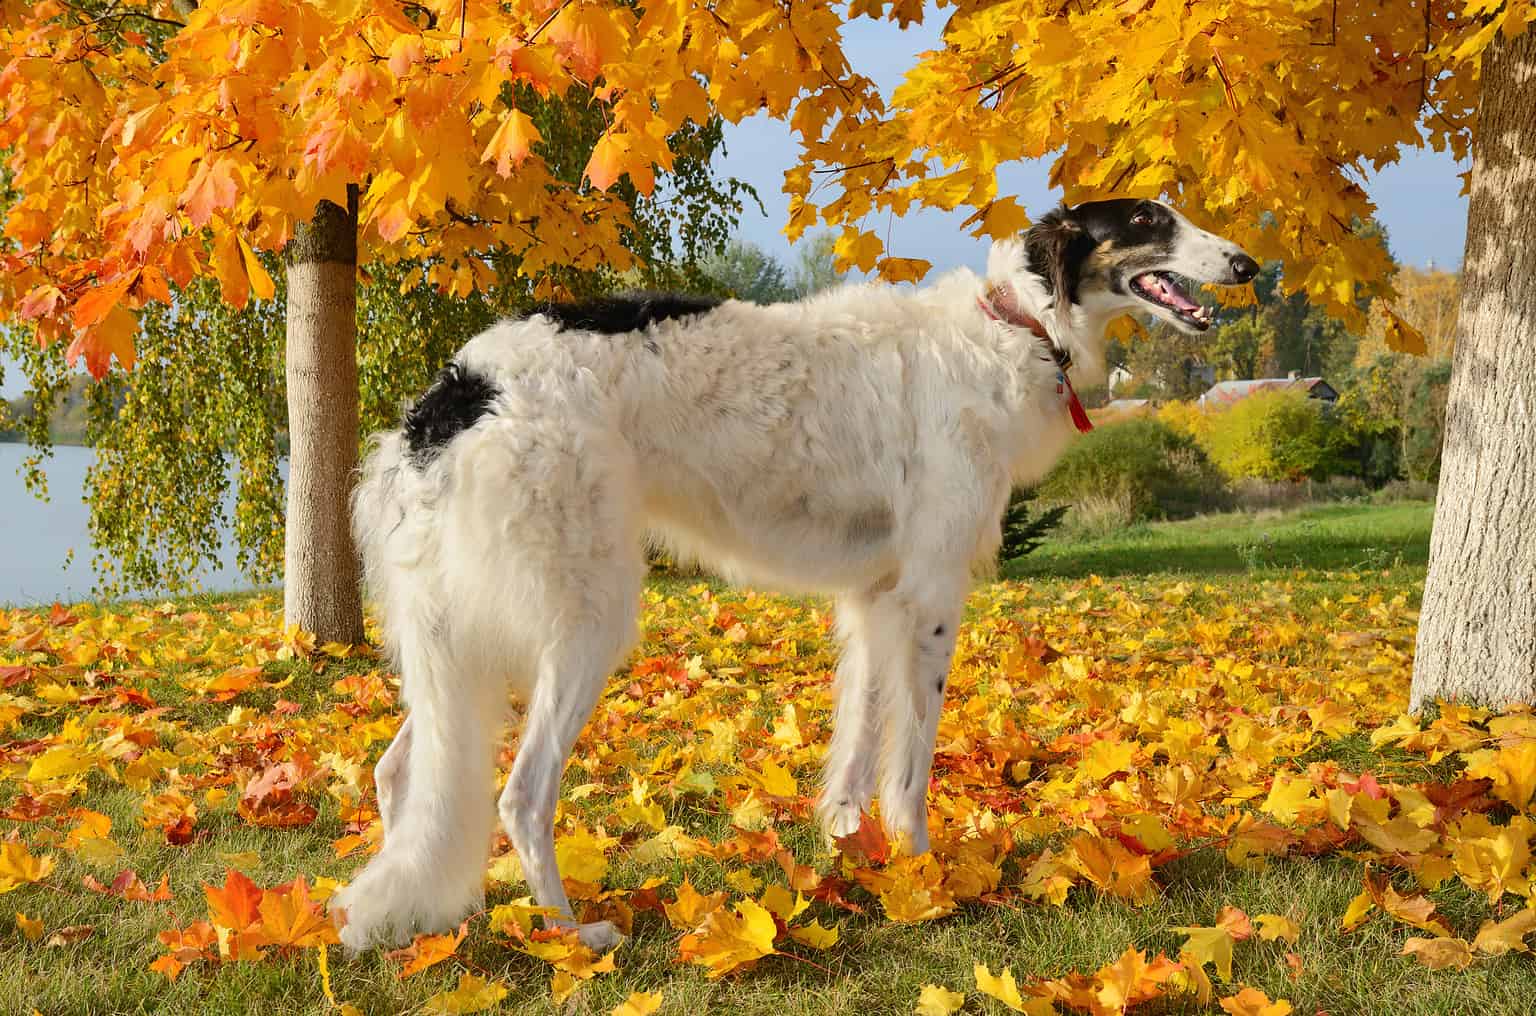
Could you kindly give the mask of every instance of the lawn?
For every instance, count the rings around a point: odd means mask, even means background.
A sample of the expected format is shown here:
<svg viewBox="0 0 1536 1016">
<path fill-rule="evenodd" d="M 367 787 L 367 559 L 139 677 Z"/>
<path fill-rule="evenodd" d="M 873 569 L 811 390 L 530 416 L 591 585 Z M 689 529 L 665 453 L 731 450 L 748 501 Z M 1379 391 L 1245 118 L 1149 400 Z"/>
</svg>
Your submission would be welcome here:
<svg viewBox="0 0 1536 1016">
<path fill-rule="evenodd" d="M 1072 578 L 1090 576 L 1173 574 L 1224 575 L 1249 572 L 1276 576 L 1297 568 L 1345 571 L 1355 569 L 1374 570 L 1396 566 L 1421 567 L 1427 563 L 1433 503 L 1409 501 L 1385 505 L 1355 504 L 1317 505 L 1298 510 L 1208 515 L 1178 522 L 1142 523 L 1096 539 L 1050 540 L 1034 553 L 1004 568 L 1009 577 Z"/>
<path fill-rule="evenodd" d="M 1428 523 L 1424 506 L 1317 510 L 1247 525 L 1238 517 L 1147 528 L 1115 541 L 1044 549 L 973 595 L 946 708 L 930 795 L 933 855 L 892 859 L 874 832 L 829 848 L 811 824 L 816 764 L 827 736 L 832 655 L 826 605 L 664 579 L 647 588 L 643 643 L 610 687 L 567 772 L 558 841 L 571 895 L 634 932 L 607 964 L 531 927 L 515 862 L 500 839 L 487 872 L 488 910 L 468 921 L 464 940 L 421 940 L 410 954 L 345 956 L 328 938 L 318 901 L 354 872 L 377 841 L 371 766 L 399 723 L 393 679 L 369 650 L 320 646 L 280 628 L 277 602 L 251 598 L 0 613 L 0 996 L 6 1013 L 396 1013 L 452 1010 L 444 995 L 462 984 L 501 1012 L 609 1013 L 636 993 L 660 993 L 659 1013 L 913 1013 L 927 984 L 963 995 L 963 1013 L 1012 1012 L 990 976 L 1009 971 L 1026 1011 L 1170 1013 L 1528 1013 L 1536 972 L 1523 941 L 1536 920 L 1529 908 L 1533 718 L 1448 707 L 1420 720 L 1403 716 Z"/>
</svg>

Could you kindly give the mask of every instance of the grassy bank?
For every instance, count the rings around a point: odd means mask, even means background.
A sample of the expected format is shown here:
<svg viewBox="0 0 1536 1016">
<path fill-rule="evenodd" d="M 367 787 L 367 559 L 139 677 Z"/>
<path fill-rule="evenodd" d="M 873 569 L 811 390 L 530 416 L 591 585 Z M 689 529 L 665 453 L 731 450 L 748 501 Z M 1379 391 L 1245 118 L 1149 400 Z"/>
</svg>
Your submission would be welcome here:
<svg viewBox="0 0 1536 1016">
<path fill-rule="evenodd" d="M 1083 539 L 1053 538 L 1032 554 L 1005 567 L 1005 576 L 1074 578 L 1095 574 L 1103 576 L 1170 574 L 1232 575 L 1240 573 L 1277 574 L 1296 569 L 1324 570 L 1379 569 L 1395 567 L 1421 568 L 1427 563 L 1433 504 L 1428 502 L 1403 502 L 1386 505 L 1352 504 L 1321 505 L 1291 510 L 1210 515 L 1184 521 L 1140 524 L 1103 536 Z"/>
</svg>

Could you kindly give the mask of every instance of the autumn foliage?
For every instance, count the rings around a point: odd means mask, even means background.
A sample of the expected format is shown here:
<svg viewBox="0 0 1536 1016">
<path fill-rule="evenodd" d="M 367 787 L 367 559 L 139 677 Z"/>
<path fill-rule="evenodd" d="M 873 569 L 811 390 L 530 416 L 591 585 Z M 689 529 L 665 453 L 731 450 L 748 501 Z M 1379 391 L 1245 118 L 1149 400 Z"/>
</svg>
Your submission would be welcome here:
<svg viewBox="0 0 1536 1016">
<path fill-rule="evenodd" d="M 682 125 L 765 113 L 788 120 L 802 147 L 785 179 L 792 239 L 820 223 L 837 228 L 839 262 L 897 281 L 922 277 L 929 262 L 884 250 L 878 222 L 916 207 L 971 210 L 965 225 L 981 236 L 1010 236 L 1029 222 L 1014 197 L 998 193 L 996 168 L 1018 158 L 1052 158 L 1052 179 L 1071 201 L 1112 194 L 1166 195 L 1258 256 L 1285 261 L 1284 287 L 1356 317 L 1356 284 L 1389 293 L 1387 251 L 1352 228 L 1374 210 L 1360 176 L 1425 143 L 1465 157 L 1476 122 L 1478 56 L 1497 32 L 1521 32 L 1536 13 L 1532 0 L 1465 0 L 1436 4 L 1150 0 L 1062 4 L 1054 0 L 1000 0 L 945 9 L 944 47 L 923 54 L 891 97 L 849 63 L 841 42 L 845 18 L 869 16 L 908 25 L 929 13 L 917 0 L 856 0 L 845 8 L 805 0 L 632 4 L 611 0 L 546 0 L 508 5 L 481 0 L 205 0 L 183 22 L 170 2 L 100 6 L 8 0 L 0 7 L 0 141 L 18 198 L 6 209 L 0 263 L 0 310 L 35 325 L 43 342 L 65 339 L 96 373 L 133 360 L 134 310 L 201 275 L 215 276 L 234 305 L 273 289 L 255 252 L 281 250 L 322 198 L 340 202 L 349 183 L 361 187 L 362 260 L 423 259 L 429 282 L 461 294 L 491 278 L 481 254 L 494 245 L 521 256 L 521 271 L 538 280 L 554 265 L 625 267 L 626 207 L 608 191 L 622 176 L 648 194 L 673 163 L 667 138 Z M 551 172 L 521 95 L 575 91 L 600 104 L 608 121 L 577 183 Z"/>
<path fill-rule="evenodd" d="M 1301 974 L 1297 940 L 1383 922 L 1402 929 L 1402 951 L 1415 962 L 1456 971 L 1528 947 L 1536 788 L 1536 719 L 1525 709 L 1496 714 L 1445 704 L 1431 720 L 1402 714 L 1415 616 L 1406 594 L 1370 575 L 1339 576 L 1359 590 L 1301 605 L 1291 582 L 1266 582 L 1244 603 L 1197 583 L 1085 581 L 1049 592 L 1005 583 L 978 592 L 961 637 L 930 790 L 932 854 L 895 857 L 873 820 L 829 850 L 810 848 L 816 771 L 829 732 L 833 654 L 825 608 L 751 594 L 648 593 L 643 647 L 612 683 L 577 748 L 557 826 L 557 856 L 577 907 L 644 940 L 670 940 L 674 961 L 709 978 L 750 977 L 761 964 L 858 962 L 844 934 L 867 926 L 968 920 L 988 910 L 1159 904 L 1169 872 L 1194 858 L 1246 870 L 1334 858 L 1354 865 L 1358 897 L 1339 912 L 1309 912 L 1292 904 L 1252 915 L 1230 905 L 1177 932 L 1175 949 L 1132 943 L 1100 970 L 1042 970 L 1039 958 L 1015 949 L 1000 971 L 978 961 L 972 982 L 925 987 L 919 1012 L 949 1012 L 973 990 L 1021 1012 L 1120 1013 L 1172 995 L 1233 1013 L 1285 1013 L 1290 1005 L 1239 980 L 1269 964 Z M 400 724 L 397 682 L 365 648 L 322 644 L 281 626 L 270 602 L 214 606 L 0 612 L 0 891 L 16 902 L 18 935 L 87 944 L 91 927 L 48 927 L 26 914 L 44 894 L 82 894 L 161 914 L 145 932 L 136 960 L 167 978 L 217 978 L 229 964 L 313 962 L 333 1000 L 324 900 L 380 840 L 370 764 Z M 465 956 L 473 944 L 543 965 L 557 1002 L 626 967 L 626 949 L 599 958 L 566 932 L 548 930 L 523 892 L 516 856 L 500 841 L 488 866 L 488 910 L 388 957 L 402 979 L 448 964 L 463 975 L 438 1007 L 467 1012 L 495 1004 L 510 988 Z M 124 854 L 154 842 L 168 852 L 216 849 L 220 874 L 211 879 L 124 868 Z M 253 836 L 276 856 L 290 844 L 330 843 L 322 866 L 261 882 L 262 855 L 223 845 Z M 1474 902 L 1443 915 L 1433 902 L 1453 886 Z"/>
</svg>

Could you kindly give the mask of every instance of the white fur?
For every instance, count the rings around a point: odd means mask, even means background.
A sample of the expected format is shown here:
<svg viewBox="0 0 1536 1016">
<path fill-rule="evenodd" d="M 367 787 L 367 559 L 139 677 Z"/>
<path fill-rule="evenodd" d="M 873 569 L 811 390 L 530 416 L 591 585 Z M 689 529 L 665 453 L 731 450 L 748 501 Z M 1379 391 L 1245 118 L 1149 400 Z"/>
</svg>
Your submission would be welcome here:
<svg viewBox="0 0 1536 1016">
<path fill-rule="evenodd" d="M 1009 487 L 1040 480 L 1074 434 L 1054 362 L 1037 336 L 989 317 L 977 303 L 987 284 L 1005 285 L 1075 358 L 1078 383 L 1103 376 L 1103 326 L 1141 301 L 1112 293 L 1087 292 L 1068 314 L 1057 315 L 1042 281 L 1026 270 L 1019 243 L 998 243 L 985 280 L 961 270 L 922 290 L 854 284 L 799 303 L 761 306 L 731 301 L 702 316 L 664 321 L 642 336 L 556 331 L 543 316 L 500 323 L 467 343 L 456 360 L 500 389 L 489 414 L 449 442 L 424 471 L 408 461 L 400 432 L 383 435 L 367 459 L 354 502 L 354 523 L 388 646 L 403 675 L 408 720 L 376 769 L 385 834 L 381 851 L 336 899 L 349 948 L 449 927 L 481 904 L 484 865 L 497 811 L 491 808 L 494 746 L 510 692 L 527 702 L 526 729 L 498 811 L 537 901 L 572 914 L 554 861 L 552 826 L 563 765 L 606 680 L 635 642 L 645 533 L 733 578 L 837 596 L 844 656 L 837 675 L 836 729 L 827 756 L 821 819 L 829 834 L 850 833 L 878 790 L 884 823 L 895 841 L 919 853 L 928 843 L 925 796 L 942 698 L 972 565 L 993 560 Z M 610 924 L 583 926 L 583 939 L 601 948 L 618 940 Z"/>
</svg>

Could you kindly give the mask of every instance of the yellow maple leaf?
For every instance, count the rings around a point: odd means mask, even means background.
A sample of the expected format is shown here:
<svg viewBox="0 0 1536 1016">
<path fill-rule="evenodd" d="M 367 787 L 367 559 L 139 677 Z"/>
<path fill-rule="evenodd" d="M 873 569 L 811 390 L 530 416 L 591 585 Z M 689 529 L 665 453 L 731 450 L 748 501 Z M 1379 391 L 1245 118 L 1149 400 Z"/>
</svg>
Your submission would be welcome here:
<svg viewBox="0 0 1536 1016">
<path fill-rule="evenodd" d="M 917 1016 L 949 1016 L 961 1008 L 965 1002 L 965 995 L 928 982 L 921 987 L 918 1001 L 914 1011 Z"/>
<path fill-rule="evenodd" d="M 65 780 L 90 770 L 96 763 L 96 756 L 83 747 L 71 745 L 60 745 L 49 749 L 34 759 L 28 769 L 26 778 L 30 782 L 47 782 Z"/>
<path fill-rule="evenodd" d="M 992 975 L 987 965 L 976 963 L 973 968 L 973 975 L 979 990 L 997 1000 L 1012 1010 L 1025 1013 L 1029 1016 L 1054 1016 L 1056 1009 L 1048 998 L 1037 997 L 1023 998 L 1010 968 L 1003 967 L 1000 975 Z"/>
<path fill-rule="evenodd" d="M 789 929 L 789 934 L 792 939 L 817 950 L 825 950 L 835 944 L 839 938 L 839 930 L 835 927 L 825 927 L 820 924 L 819 919 L 814 919 L 808 924 Z"/>
<path fill-rule="evenodd" d="M 662 992 L 634 992 L 623 1002 L 613 1008 L 610 1016 L 650 1016 L 660 1008 L 663 1000 Z"/>
<path fill-rule="evenodd" d="M 725 902 L 725 892 L 717 892 L 706 896 L 697 892 L 687 878 L 679 887 L 674 902 L 664 904 L 664 911 L 672 927 L 679 930 L 692 930 L 697 928 L 707 916 L 720 908 Z"/>
<path fill-rule="evenodd" d="M 583 825 L 571 831 L 562 833 L 556 838 L 555 853 L 560 872 L 566 878 L 594 885 L 601 885 L 610 865 L 605 852 L 619 842 L 614 838 L 603 835 L 595 834 Z"/>
<path fill-rule="evenodd" d="M 1265 941 L 1272 941 L 1278 938 L 1282 938 L 1289 943 L 1293 944 L 1298 940 L 1300 933 L 1299 925 L 1295 921 L 1283 916 L 1271 914 L 1260 914 L 1253 919 L 1258 925 L 1258 933 L 1260 938 Z"/>
<path fill-rule="evenodd" d="M 1304 810 L 1311 811 L 1315 803 L 1311 781 L 1298 777 L 1279 775 L 1273 781 L 1269 795 L 1261 807 L 1262 811 L 1273 816 L 1282 823 L 1293 824 Z"/>
<path fill-rule="evenodd" d="M 1468 943 L 1460 938 L 1414 938 L 1407 939 L 1402 949 L 1402 955 L 1412 955 L 1424 966 L 1435 970 L 1449 968 L 1461 970 L 1471 965 L 1475 958 Z"/>
<path fill-rule="evenodd" d="M 1485 921 L 1472 942 L 1472 947 L 1485 955 L 1499 956 L 1511 951 L 1530 951 L 1523 939 L 1536 929 L 1536 911 L 1527 907 L 1501 922 Z"/>
<path fill-rule="evenodd" d="M 1495 749 L 1465 753 L 1467 775 L 1474 778 L 1483 777 L 1494 781 L 1494 795 L 1522 811 L 1536 792 L 1536 741 L 1528 740 Z"/>
<path fill-rule="evenodd" d="M 1286 999 L 1271 1000 L 1266 993 L 1251 987 L 1245 987 L 1236 995 L 1221 999 L 1220 1007 L 1232 1016 L 1288 1016 L 1294 1009 Z"/>
<path fill-rule="evenodd" d="M 679 944 L 679 954 L 682 959 L 705 966 L 709 977 L 716 978 L 778 951 L 773 947 L 777 929 L 772 913 L 756 903 L 746 899 L 729 910 L 721 908 L 708 914 L 697 931 L 683 937 Z"/>
<path fill-rule="evenodd" d="M 41 881 L 54 869 L 55 861 L 51 855 L 33 856 L 21 842 L 7 841 L 0 844 L 0 893 L 9 892 L 25 884 Z"/>
<path fill-rule="evenodd" d="M 496 1005 L 509 993 L 509 989 L 501 982 L 485 979 L 469 973 L 460 974 L 456 988 L 450 992 L 440 993 L 429 998 L 424 1004 L 424 1011 L 451 1015 L 481 1012 Z"/>
<path fill-rule="evenodd" d="M 1400 317 L 1389 308 L 1383 308 L 1387 320 L 1384 332 L 1384 338 L 1388 348 L 1394 351 L 1420 356 L 1426 355 L 1428 351 L 1427 343 L 1422 333 Z"/>
<path fill-rule="evenodd" d="M 16 912 L 15 918 L 18 928 L 29 941 L 37 941 L 43 934 L 44 926 L 42 921 L 33 919 L 20 912 Z"/>
<path fill-rule="evenodd" d="M 1189 936 L 1183 950 L 1199 964 L 1211 963 L 1223 980 L 1231 981 L 1234 940 L 1225 927 L 1176 927 L 1172 930 Z"/>
</svg>

